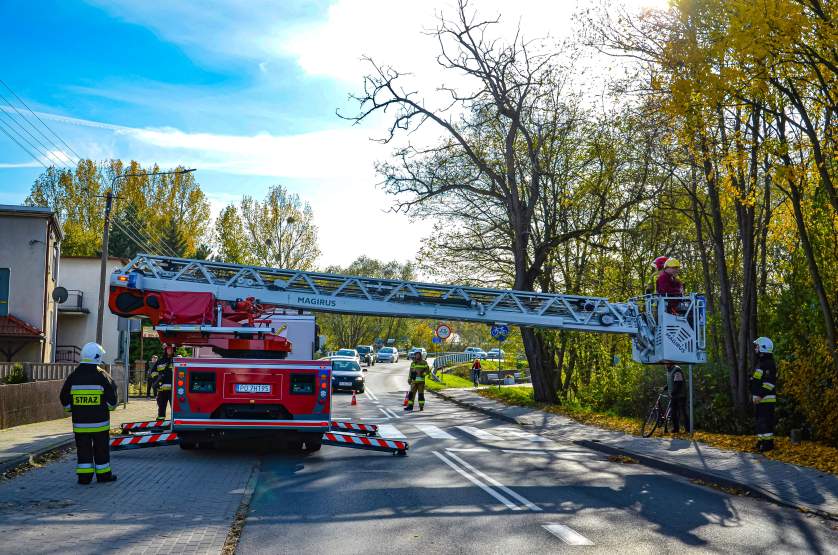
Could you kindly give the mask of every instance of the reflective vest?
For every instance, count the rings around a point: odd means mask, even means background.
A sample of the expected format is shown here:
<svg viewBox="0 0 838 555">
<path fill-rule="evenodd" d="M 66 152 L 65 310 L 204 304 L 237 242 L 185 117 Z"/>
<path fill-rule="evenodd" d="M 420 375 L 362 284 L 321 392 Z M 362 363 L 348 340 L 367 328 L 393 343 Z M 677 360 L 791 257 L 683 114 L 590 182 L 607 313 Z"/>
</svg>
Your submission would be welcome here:
<svg viewBox="0 0 838 555">
<path fill-rule="evenodd" d="M 416 382 L 424 382 L 426 374 L 430 371 L 427 362 L 423 360 L 422 362 L 412 362 L 410 368 L 409 380 Z"/>
<path fill-rule="evenodd" d="M 93 364 L 84 363 L 78 366 L 68 377 L 63 384 L 60 394 L 60 400 L 66 412 L 71 412 L 74 433 L 92 433 L 110 430 L 110 412 L 116 408 L 117 400 L 116 387 L 110 375 Z"/>
<path fill-rule="evenodd" d="M 776 394 L 777 374 L 775 362 L 771 354 L 760 354 L 750 381 L 750 391 L 752 395 L 762 397 L 761 403 L 765 404 L 772 403 L 776 403 Z"/>
</svg>

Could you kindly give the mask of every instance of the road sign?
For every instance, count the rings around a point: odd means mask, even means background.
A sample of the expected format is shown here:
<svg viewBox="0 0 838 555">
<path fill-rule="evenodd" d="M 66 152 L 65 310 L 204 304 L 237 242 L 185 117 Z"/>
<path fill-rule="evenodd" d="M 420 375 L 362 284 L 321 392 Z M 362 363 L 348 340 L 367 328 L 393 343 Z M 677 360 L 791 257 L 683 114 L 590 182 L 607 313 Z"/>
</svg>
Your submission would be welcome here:
<svg viewBox="0 0 838 555">
<path fill-rule="evenodd" d="M 447 339 L 451 334 L 451 328 L 444 324 L 440 324 L 436 329 L 436 336 L 442 340 Z"/>
<path fill-rule="evenodd" d="M 492 325 L 491 330 L 491 336 L 496 340 L 501 342 L 506 340 L 510 332 L 508 324 L 497 323 Z"/>
<path fill-rule="evenodd" d="M 432 340 L 433 343 L 437 344 L 442 342 L 442 340 L 440 337 L 435 336 Z"/>
</svg>

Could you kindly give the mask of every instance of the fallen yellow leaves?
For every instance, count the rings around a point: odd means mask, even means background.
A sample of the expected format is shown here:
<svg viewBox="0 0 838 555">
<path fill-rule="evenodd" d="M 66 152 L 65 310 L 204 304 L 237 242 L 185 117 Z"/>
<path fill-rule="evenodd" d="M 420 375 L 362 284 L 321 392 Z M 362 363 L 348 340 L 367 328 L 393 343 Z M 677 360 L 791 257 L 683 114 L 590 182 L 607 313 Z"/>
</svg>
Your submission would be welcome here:
<svg viewBox="0 0 838 555">
<path fill-rule="evenodd" d="M 641 424 L 639 419 L 600 413 L 559 405 L 549 405 L 532 401 L 531 390 L 527 399 L 527 391 L 515 391 L 524 388 L 506 388 L 499 391 L 494 389 L 478 389 L 479 394 L 507 404 L 529 406 L 549 412 L 566 416 L 578 422 L 606 429 L 619 431 L 639 437 Z M 796 445 L 792 444 L 788 437 L 775 437 L 775 449 L 764 454 L 767 458 L 796 465 L 811 467 L 821 471 L 838 475 L 838 449 L 815 441 L 804 441 Z M 692 440 L 717 448 L 739 452 L 756 452 L 756 437 L 749 435 L 737 435 L 695 431 Z M 666 437 L 690 440 L 689 434 L 663 433 L 660 429 L 655 432 L 655 437 Z"/>
</svg>

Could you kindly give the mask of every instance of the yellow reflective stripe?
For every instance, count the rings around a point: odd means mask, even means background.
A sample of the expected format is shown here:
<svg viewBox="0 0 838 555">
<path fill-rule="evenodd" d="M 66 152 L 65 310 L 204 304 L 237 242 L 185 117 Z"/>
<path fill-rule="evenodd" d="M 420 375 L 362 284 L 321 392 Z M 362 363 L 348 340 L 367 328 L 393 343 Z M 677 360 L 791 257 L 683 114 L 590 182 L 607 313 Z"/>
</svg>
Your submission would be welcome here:
<svg viewBox="0 0 838 555">
<path fill-rule="evenodd" d="M 773 395 L 767 395 L 762 398 L 761 403 L 776 403 L 776 397 Z"/>
<path fill-rule="evenodd" d="M 172 389 L 172 385 L 168 384 L 164 384 L 166 385 L 161 385 L 159 389 L 162 391 L 169 390 L 171 390 Z"/>
<path fill-rule="evenodd" d="M 80 394 L 93 395 L 102 395 L 103 391 L 102 389 L 77 389 L 73 388 L 71 392 L 72 395 Z"/>
<path fill-rule="evenodd" d="M 92 468 L 77 468 L 76 471 L 77 474 L 92 474 L 94 473 L 94 469 Z"/>
<path fill-rule="evenodd" d="M 775 386 L 774 384 L 766 382 L 764 382 L 762 386 L 764 388 L 768 390 L 773 390 Z"/>
<path fill-rule="evenodd" d="M 106 473 L 111 472 L 111 468 L 109 462 L 108 464 L 100 465 L 96 465 L 95 472 L 98 474 L 102 474 Z"/>
<path fill-rule="evenodd" d="M 761 379 L 763 374 L 763 371 L 760 369 L 756 369 L 753 374 L 753 377 L 756 379 Z"/>
</svg>

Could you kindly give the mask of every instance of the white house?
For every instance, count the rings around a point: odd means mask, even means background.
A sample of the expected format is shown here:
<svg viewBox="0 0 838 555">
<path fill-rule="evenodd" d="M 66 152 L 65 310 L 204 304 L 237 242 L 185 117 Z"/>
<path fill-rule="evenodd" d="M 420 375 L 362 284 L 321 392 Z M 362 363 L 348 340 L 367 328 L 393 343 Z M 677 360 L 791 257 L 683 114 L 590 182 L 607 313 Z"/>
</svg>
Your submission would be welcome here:
<svg viewBox="0 0 838 555">
<path fill-rule="evenodd" d="M 58 257 L 62 236 L 59 223 L 55 215 L 49 208 L 9 205 L 0 205 L 0 361 L 42 362 L 52 362 L 55 340 L 55 303 L 51 297 L 58 278 Z"/>
<path fill-rule="evenodd" d="M 78 362 L 80 349 L 86 342 L 95 341 L 96 335 L 101 259 L 97 257 L 70 257 L 62 256 L 60 262 L 60 285 L 68 290 L 68 300 L 58 306 L 57 345 L 56 362 Z M 109 363 L 120 359 L 120 333 L 117 328 L 119 318 L 107 308 L 108 297 L 106 289 L 102 344 L 106 351 L 105 362 Z M 108 278 L 114 270 L 122 267 L 127 261 L 110 256 L 107 263 L 107 272 Z"/>
</svg>

